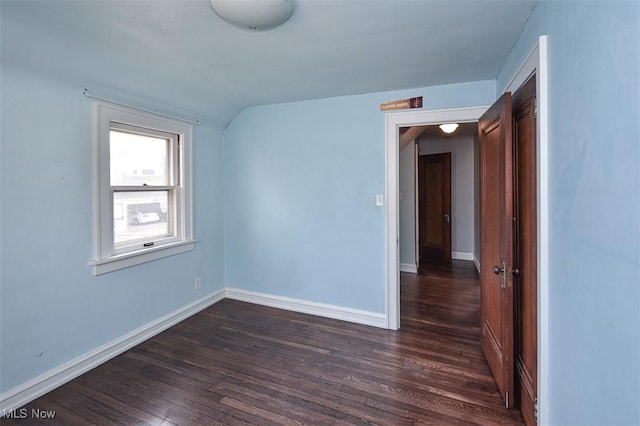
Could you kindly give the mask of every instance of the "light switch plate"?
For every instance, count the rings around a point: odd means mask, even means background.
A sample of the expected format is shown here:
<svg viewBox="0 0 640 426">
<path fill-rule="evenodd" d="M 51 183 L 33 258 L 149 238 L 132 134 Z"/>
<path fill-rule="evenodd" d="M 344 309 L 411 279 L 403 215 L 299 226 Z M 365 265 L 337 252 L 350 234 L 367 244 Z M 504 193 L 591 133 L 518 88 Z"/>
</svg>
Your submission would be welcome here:
<svg viewBox="0 0 640 426">
<path fill-rule="evenodd" d="M 376 206 L 382 206 L 384 205 L 384 201 L 383 194 L 376 194 Z"/>
</svg>

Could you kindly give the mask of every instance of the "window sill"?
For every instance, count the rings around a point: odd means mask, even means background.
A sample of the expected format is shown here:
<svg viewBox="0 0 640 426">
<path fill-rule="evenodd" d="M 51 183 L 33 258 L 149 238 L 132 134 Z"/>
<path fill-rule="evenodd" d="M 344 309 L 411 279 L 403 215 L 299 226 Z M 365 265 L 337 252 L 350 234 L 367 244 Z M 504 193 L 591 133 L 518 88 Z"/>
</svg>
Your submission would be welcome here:
<svg viewBox="0 0 640 426">
<path fill-rule="evenodd" d="M 90 264 L 93 269 L 93 275 L 97 276 L 118 270 L 141 264 L 193 250 L 197 240 L 186 240 L 162 246 L 124 254 L 111 257 L 107 259 L 94 260 Z"/>
</svg>

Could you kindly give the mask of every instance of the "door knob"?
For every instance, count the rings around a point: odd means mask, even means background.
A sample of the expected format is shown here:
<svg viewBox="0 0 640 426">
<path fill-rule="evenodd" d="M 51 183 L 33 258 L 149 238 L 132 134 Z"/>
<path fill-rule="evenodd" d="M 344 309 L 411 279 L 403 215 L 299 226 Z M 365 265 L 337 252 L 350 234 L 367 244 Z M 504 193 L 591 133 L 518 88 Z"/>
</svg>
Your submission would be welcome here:
<svg viewBox="0 0 640 426">
<path fill-rule="evenodd" d="M 512 274 L 515 276 L 519 276 L 520 274 L 520 272 L 518 268 L 514 268 L 512 271 Z"/>
<path fill-rule="evenodd" d="M 500 267 L 496 265 L 496 266 L 493 267 L 493 272 L 498 275 L 502 272 L 504 272 L 504 270 L 500 268 Z"/>
</svg>

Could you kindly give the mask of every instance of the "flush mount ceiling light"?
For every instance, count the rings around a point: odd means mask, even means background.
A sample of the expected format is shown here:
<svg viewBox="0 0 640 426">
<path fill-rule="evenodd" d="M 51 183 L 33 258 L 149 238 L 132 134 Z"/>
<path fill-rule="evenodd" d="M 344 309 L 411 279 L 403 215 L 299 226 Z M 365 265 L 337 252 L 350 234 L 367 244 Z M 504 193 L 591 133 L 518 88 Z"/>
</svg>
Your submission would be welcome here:
<svg viewBox="0 0 640 426">
<path fill-rule="evenodd" d="M 293 0 L 209 0 L 212 8 L 222 19 L 234 25 L 256 31 L 272 29 L 286 22 L 291 16 L 293 12 Z"/>
<path fill-rule="evenodd" d="M 450 134 L 454 132 L 459 126 L 459 124 L 457 123 L 448 123 L 446 124 L 442 124 L 438 127 L 445 133 Z"/>
</svg>

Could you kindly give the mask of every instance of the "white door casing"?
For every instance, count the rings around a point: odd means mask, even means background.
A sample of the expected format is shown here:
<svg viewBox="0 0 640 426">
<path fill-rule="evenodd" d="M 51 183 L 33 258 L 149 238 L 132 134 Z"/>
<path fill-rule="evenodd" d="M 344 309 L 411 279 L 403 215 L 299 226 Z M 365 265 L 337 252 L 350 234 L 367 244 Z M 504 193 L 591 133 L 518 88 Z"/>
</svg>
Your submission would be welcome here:
<svg viewBox="0 0 640 426">
<path fill-rule="evenodd" d="M 397 330 L 400 326 L 400 293 L 399 270 L 399 202 L 398 198 L 399 172 L 399 128 L 423 125 L 437 125 L 449 122 L 463 123 L 468 122 L 477 122 L 480 117 L 490 106 L 482 106 L 463 108 L 432 110 L 422 110 L 413 112 L 393 113 L 386 114 L 385 119 L 386 157 L 385 165 L 386 181 L 386 249 L 387 271 L 386 306 L 387 328 Z"/>
</svg>

